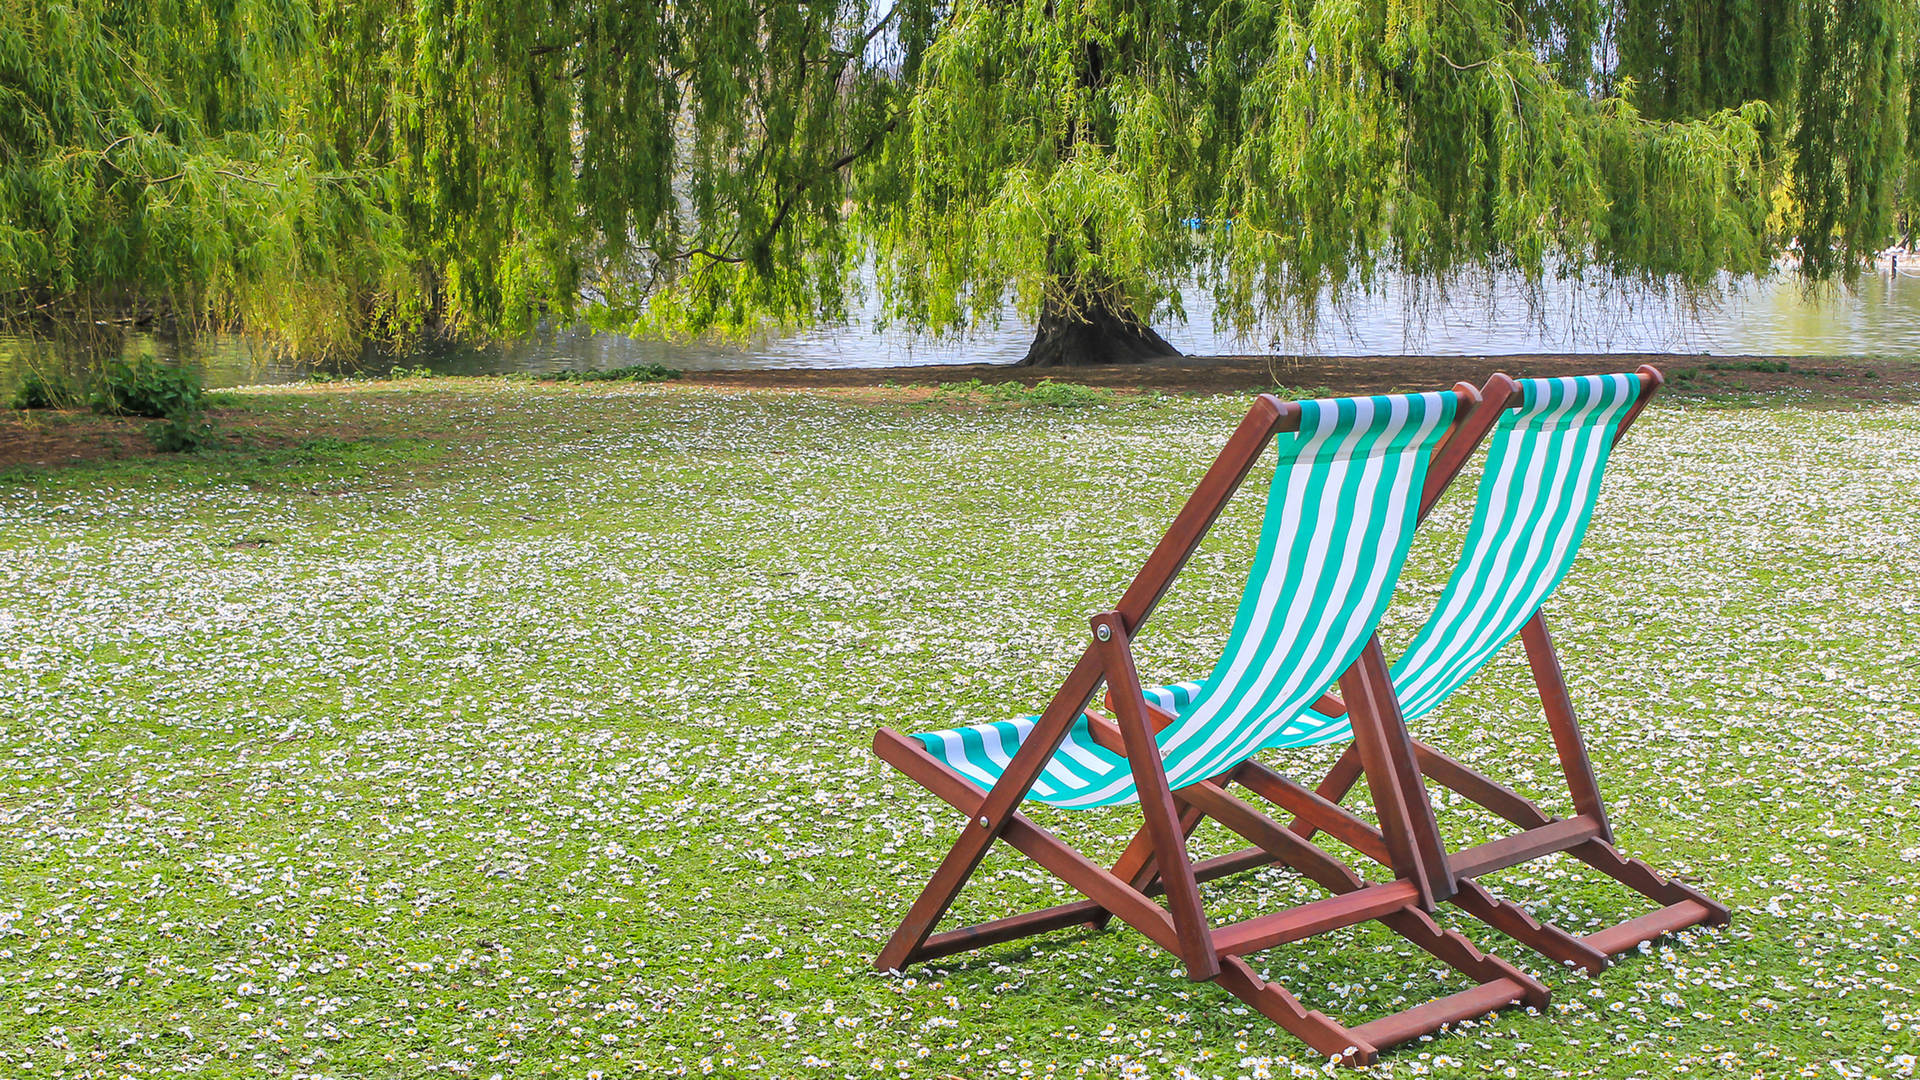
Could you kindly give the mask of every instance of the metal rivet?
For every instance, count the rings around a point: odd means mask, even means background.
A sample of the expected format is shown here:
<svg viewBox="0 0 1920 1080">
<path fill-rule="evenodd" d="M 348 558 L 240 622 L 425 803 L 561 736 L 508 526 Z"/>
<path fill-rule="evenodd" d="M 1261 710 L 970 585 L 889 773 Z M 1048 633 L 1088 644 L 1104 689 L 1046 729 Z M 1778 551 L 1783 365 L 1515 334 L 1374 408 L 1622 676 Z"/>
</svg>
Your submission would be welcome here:
<svg viewBox="0 0 1920 1080">
<path fill-rule="evenodd" d="M 988 827 L 990 822 L 988 816 L 983 815 L 978 818 L 978 824 L 982 827 Z"/>
<path fill-rule="evenodd" d="M 1110 626 L 1106 624 L 1099 624 L 1096 628 L 1096 636 L 1099 641 L 1104 642 L 1111 640 L 1112 636 L 1112 631 Z"/>
</svg>

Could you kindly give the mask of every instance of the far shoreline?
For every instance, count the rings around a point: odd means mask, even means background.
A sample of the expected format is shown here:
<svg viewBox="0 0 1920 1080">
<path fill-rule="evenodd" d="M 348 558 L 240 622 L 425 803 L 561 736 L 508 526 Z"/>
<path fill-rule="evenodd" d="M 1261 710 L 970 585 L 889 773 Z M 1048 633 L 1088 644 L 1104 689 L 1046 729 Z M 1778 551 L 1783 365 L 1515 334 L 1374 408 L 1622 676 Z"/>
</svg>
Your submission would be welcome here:
<svg viewBox="0 0 1920 1080">
<path fill-rule="evenodd" d="M 751 368 L 684 371 L 676 382 L 733 389 L 824 390 L 967 383 L 1031 385 L 1046 380 L 1112 389 L 1204 394 L 1293 390 L 1338 396 L 1448 387 L 1459 380 L 1479 384 L 1497 370 L 1519 377 L 1547 377 L 1629 370 L 1652 363 L 1673 380 L 1717 393 L 1767 393 L 1803 389 L 1829 396 L 1872 399 L 1913 397 L 1920 389 L 1920 357 L 1727 355 L 1659 353 L 1546 353 L 1475 356 L 1391 355 L 1312 356 L 1280 355 L 1183 356 L 1145 362 L 1096 366 L 1035 368 L 1006 363 L 827 368 Z"/>
</svg>

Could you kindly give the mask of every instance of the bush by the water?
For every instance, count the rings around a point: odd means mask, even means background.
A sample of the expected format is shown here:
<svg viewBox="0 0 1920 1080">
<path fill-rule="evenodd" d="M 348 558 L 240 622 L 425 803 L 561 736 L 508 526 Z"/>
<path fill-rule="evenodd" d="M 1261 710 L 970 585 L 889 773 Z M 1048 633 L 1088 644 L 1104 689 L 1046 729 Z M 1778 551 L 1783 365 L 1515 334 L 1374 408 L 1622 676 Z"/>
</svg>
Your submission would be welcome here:
<svg viewBox="0 0 1920 1080">
<path fill-rule="evenodd" d="M 166 417 L 150 427 L 148 433 L 158 451 L 165 453 L 188 453 L 200 450 L 210 442 L 213 432 L 213 425 L 205 419 L 203 414 L 196 411 L 191 413 L 180 413 Z"/>
<path fill-rule="evenodd" d="M 677 378 L 682 374 L 679 370 L 656 363 L 647 363 L 606 370 L 565 371 L 539 376 L 544 381 L 572 382 L 577 381 L 614 381 L 647 382 L 663 381 Z"/>
<path fill-rule="evenodd" d="M 72 382 L 57 374 L 29 371 L 15 389 L 11 401 L 12 408 L 20 410 L 73 408 L 80 403 L 82 395 Z"/>
<path fill-rule="evenodd" d="M 148 434 L 161 452 L 192 452 L 206 445 L 212 434 L 212 425 L 205 419 L 206 393 L 197 373 L 163 364 L 150 355 L 142 355 L 131 361 L 115 359 L 108 362 L 88 394 L 75 381 L 56 373 L 28 372 L 15 389 L 10 402 L 14 409 L 70 409 L 85 405 L 95 412 L 107 416 L 145 417 L 163 421 L 152 426 Z"/>
<path fill-rule="evenodd" d="M 89 400 L 90 408 L 103 415 L 134 416 L 164 419 L 184 415 L 198 415 L 203 408 L 204 388 L 196 372 L 163 364 L 150 355 L 142 355 L 131 361 L 115 359 L 108 362 Z"/>
</svg>

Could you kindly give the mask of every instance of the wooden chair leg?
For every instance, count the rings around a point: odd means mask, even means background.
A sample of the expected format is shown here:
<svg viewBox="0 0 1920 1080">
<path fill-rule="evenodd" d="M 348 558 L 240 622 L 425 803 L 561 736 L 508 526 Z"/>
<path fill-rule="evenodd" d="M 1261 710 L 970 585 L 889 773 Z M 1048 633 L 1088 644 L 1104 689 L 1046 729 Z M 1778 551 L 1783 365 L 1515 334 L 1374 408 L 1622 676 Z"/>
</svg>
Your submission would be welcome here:
<svg viewBox="0 0 1920 1080">
<path fill-rule="evenodd" d="M 1536 610 L 1521 631 L 1522 643 L 1576 813 L 1595 820 L 1601 828 L 1601 838 L 1611 844 L 1613 839 L 1604 804 L 1551 637 L 1541 610 Z"/>
<path fill-rule="evenodd" d="M 1354 664 L 1340 678 L 1341 695 L 1347 706 L 1357 750 L 1397 877 L 1413 880 L 1422 890 L 1421 908 L 1428 909 L 1453 893 L 1454 881 L 1410 741 L 1401 718 L 1377 634 L 1371 638 Z"/>
<path fill-rule="evenodd" d="M 1180 942 L 1179 953 L 1192 980 L 1205 981 L 1219 975 L 1219 966 L 1185 844 L 1186 835 L 1167 780 L 1128 642 L 1128 629 L 1119 611 L 1096 615 L 1091 622 L 1115 703 L 1115 707 L 1154 856 Z"/>
<path fill-rule="evenodd" d="M 1328 802 L 1339 805 L 1363 774 L 1358 747 L 1351 741 L 1315 790 L 1317 795 Z M 1297 817 L 1288 827 L 1303 839 L 1311 839 L 1317 831 L 1315 824 Z"/>
</svg>

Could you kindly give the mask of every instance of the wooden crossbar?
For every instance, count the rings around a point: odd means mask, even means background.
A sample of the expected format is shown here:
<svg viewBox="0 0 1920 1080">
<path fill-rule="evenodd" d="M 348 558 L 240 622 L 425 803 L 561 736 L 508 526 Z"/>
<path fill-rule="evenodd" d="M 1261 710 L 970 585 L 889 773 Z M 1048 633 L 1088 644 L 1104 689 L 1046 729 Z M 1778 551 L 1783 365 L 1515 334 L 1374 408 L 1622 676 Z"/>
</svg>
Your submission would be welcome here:
<svg viewBox="0 0 1920 1080">
<path fill-rule="evenodd" d="M 1418 888 L 1409 882 L 1391 882 L 1332 896 L 1254 918 L 1213 931 L 1211 944 L 1220 954 L 1239 956 L 1370 921 L 1406 907 L 1418 900 Z"/>
<path fill-rule="evenodd" d="M 1563 851 L 1574 845 L 1599 836 L 1602 831 L 1601 823 L 1583 815 L 1564 819 L 1451 853 L 1452 870 L 1460 877 L 1473 878 L 1534 860 L 1545 855 Z"/>
<path fill-rule="evenodd" d="M 1370 1064 L 1382 1050 L 1495 1006 L 1459 1013 L 1462 1003 L 1483 999 L 1545 1007 L 1547 987 L 1453 931 L 1443 929 L 1410 902 L 1417 892 L 1411 882 L 1367 883 L 1337 859 L 1207 781 L 1178 790 L 1175 797 L 1187 805 L 1210 805 L 1220 809 L 1222 822 L 1288 854 L 1286 859 L 1258 846 L 1191 864 L 1196 879 L 1207 880 L 1279 862 L 1340 893 L 1324 900 L 1215 929 L 1211 933 L 1221 971 L 1214 981 L 1317 1049 L 1355 1065 Z M 1420 1011 L 1425 1026 L 1403 1022 L 1376 1029 L 1369 1039 L 1319 1012 L 1308 1010 L 1280 985 L 1259 980 L 1238 956 L 1373 919 L 1484 986 L 1501 987 L 1470 999 L 1457 994 L 1447 998 L 1453 1009 Z M 1119 886 L 1119 879 L 1075 854 L 1050 833 L 1017 813 L 1002 835 L 1009 844 L 1091 898 L 929 936 L 911 957 L 911 963 L 928 961 L 1049 931 L 1087 924 L 1091 915 L 1107 910 L 1173 953 L 1178 940 L 1166 910 Z M 874 741 L 878 755 L 966 814 L 984 800 L 985 793 L 928 752 L 918 741 L 883 728 Z"/>
</svg>

